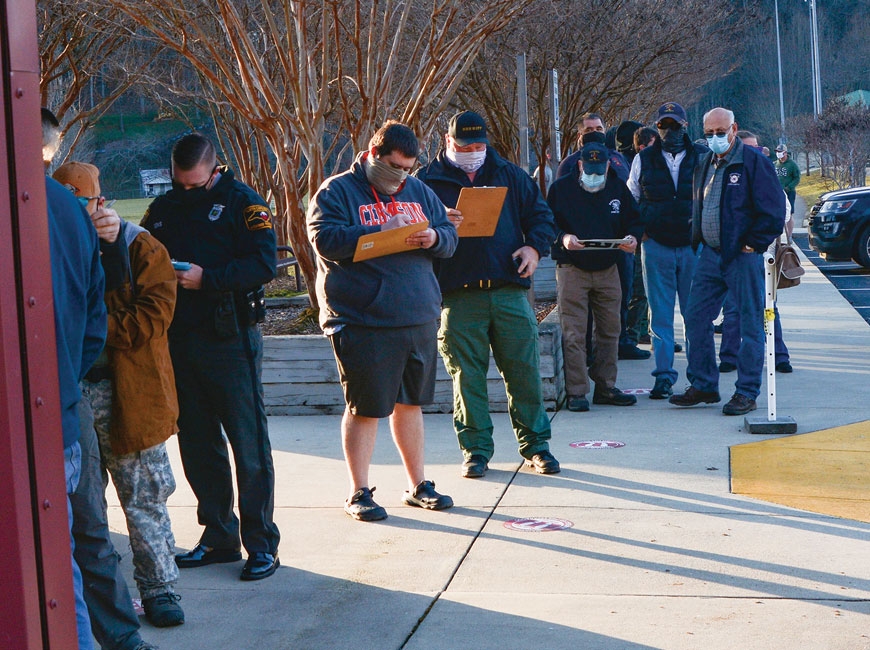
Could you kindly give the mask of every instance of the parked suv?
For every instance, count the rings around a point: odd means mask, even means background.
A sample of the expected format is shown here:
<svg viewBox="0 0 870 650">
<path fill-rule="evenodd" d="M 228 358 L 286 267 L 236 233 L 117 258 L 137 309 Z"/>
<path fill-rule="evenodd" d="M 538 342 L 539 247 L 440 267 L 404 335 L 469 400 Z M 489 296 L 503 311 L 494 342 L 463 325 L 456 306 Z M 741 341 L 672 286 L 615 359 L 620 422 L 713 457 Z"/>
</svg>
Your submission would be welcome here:
<svg viewBox="0 0 870 650">
<path fill-rule="evenodd" d="M 809 244 L 825 259 L 830 261 L 853 260 L 863 267 L 870 268 L 870 186 L 831 192 L 821 195 L 819 202 L 812 207 L 808 223 Z"/>
</svg>

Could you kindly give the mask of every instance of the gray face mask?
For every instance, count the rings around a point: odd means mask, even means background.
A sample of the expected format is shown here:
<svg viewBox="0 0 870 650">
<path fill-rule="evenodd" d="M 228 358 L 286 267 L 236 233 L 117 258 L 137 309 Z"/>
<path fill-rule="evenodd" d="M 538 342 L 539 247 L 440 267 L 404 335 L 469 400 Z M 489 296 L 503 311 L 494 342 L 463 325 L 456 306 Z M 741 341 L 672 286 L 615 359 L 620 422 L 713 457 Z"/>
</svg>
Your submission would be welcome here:
<svg viewBox="0 0 870 650">
<path fill-rule="evenodd" d="M 370 153 L 366 158 L 365 170 L 367 178 L 370 184 L 379 192 L 386 195 L 394 195 L 408 176 L 408 172 L 403 169 L 397 169 L 381 161 Z"/>
</svg>

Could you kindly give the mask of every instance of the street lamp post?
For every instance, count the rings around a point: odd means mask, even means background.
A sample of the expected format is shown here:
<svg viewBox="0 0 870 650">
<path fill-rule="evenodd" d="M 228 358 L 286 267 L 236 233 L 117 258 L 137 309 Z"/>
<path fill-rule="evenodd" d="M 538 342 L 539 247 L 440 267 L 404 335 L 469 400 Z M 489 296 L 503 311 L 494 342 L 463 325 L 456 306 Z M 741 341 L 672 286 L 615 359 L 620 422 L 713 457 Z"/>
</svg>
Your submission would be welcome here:
<svg viewBox="0 0 870 650">
<path fill-rule="evenodd" d="M 779 19 L 778 4 L 778 0 L 774 0 L 775 8 L 776 41 L 777 49 L 778 73 L 779 98 L 781 134 L 780 139 L 780 144 L 786 144 L 785 125 L 784 103 L 783 92 L 783 84 L 780 35 Z"/>
<path fill-rule="evenodd" d="M 816 5 L 817 0 L 805 0 L 809 2 L 811 24 L 810 25 L 811 49 L 812 88 L 813 94 L 814 114 L 814 118 L 818 119 L 819 115 L 822 111 L 822 95 L 820 77 L 820 68 L 818 24 Z"/>
</svg>

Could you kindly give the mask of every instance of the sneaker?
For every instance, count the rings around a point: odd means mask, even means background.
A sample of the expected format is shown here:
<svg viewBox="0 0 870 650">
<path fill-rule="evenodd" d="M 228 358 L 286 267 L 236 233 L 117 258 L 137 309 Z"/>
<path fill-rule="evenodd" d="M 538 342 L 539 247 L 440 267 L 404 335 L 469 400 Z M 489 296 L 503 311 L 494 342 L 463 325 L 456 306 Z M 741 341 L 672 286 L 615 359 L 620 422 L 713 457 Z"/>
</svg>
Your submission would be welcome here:
<svg viewBox="0 0 870 650">
<path fill-rule="evenodd" d="M 618 349 L 618 360 L 642 360 L 650 358 L 651 352 L 647 350 L 642 350 L 635 345 L 621 345 Z"/>
<path fill-rule="evenodd" d="M 776 372 L 785 373 L 793 373 L 793 368 L 788 360 L 782 362 L 776 363 L 775 368 Z"/>
<path fill-rule="evenodd" d="M 355 519 L 362 521 L 372 521 L 381 520 L 387 518 L 387 513 L 385 509 L 377 504 L 373 501 L 372 494 L 375 488 L 371 488 L 363 487 L 352 495 L 345 503 L 344 510 L 348 515 Z"/>
<path fill-rule="evenodd" d="M 526 459 L 524 465 L 534 468 L 535 472 L 542 474 L 555 474 L 561 471 L 559 463 L 549 451 L 543 451 L 532 456 L 532 459 Z"/>
<path fill-rule="evenodd" d="M 155 596 L 143 599 L 142 602 L 146 617 L 150 623 L 156 627 L 169 627 L 183 624 L 185 620 L 184 612 L 178 603 L 181 597 L 174 593 L 166 592 Z"/>
<path fill-rule="evenodd" d="M 718 368 L 720 373 L 729 373 L 735 371 L 737 368 L 736 364 L 724 361 L 719 364 Z"/>
<path fill-rule="evenodd" d="M 430 480 L 424 480 L 417 485 L 412 492 L 405 491 L 402 498 L 404 504 L 431 510 L 442 510 L 452 507 L 454 503 L 451 497 L 446 495 L 440 494 L 435 490 L 435 483 Z"/>
<path fill-rule="evenodd" d="M 669 397 L 673 394 L 672 383 L 667 377 L 657 377 L 653 388 L 650 393 L 650 399 L 665 399 Z"/>
<path fill-rule="evenodd" d="M 488 469 L 488 462 L 486 457 L 477 454 L 473 454 L 467 459 L 463 463 L 461 475 L 466 478 L 480 478 L 484 476 Z"/>
<path fill-rule="evenodd" d="M 756 410 L 757 406 L 755 401 L 742 394 L 735 393 L 726 405 L 724 405 L 722 412 L 726 415 L 743 415 L 751 411 Z"/>
<path fill-rule="evenodd" d="M 683 407 L 694 406 L 701 403 L 716 403 L 722 400 L 719 393 L 715 391 L 701 391 L 691 386 L 683 394 L 677 395 L 672 395 L 669 399 L 669 403 Z"/>
<path fill-rule="evenodd" d="M 593 396 L 593 404 L 600 405 L 628 406 L 636 404 L 637 398 L 633 395 L 625 394 L 616 387 L 599 389 L 596 387 Z"/>
<path fill-rule="evenodd" d="M 568 396 L 567 401 L 567 410 L 574 412 L 584 412 L 589 411 L 589 403 L 585 396 Z"/>
</svg>

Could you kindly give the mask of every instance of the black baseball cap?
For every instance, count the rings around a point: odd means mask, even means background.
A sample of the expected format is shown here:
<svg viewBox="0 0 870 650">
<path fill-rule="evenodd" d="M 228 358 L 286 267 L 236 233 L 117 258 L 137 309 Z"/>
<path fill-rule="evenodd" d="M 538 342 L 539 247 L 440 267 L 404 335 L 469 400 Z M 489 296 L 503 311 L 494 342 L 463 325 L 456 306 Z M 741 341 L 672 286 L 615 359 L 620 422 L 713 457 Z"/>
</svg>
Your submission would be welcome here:
<svg viewBox="0 0 870 650">
<path fill-rule="evenodd" d="M 486 124 L 484 118 L 477 113 L 472 111 L 466 111 L 455 114 L 449 121 L 448 135 L 454 138 L 454 139 L 459 146 L 465 146 L 469 144 L 481 142 L 488 143 Z"/>
<path fill-rule="evenodd" d="M 581 153 L 581 158 L 583 165 L 583 171 L 588 174 L 593 174 L 602 175 L 606 173 L 606 168 L 609 156 L 608 150 L 603 144 L 595 143 L 590 143 L 583 146 Z"/>
<path fill-rule="evenodd" d="M 670 118 L 682 124 L 686 124 L 688 122 L 686 112 L 682 106 L 673 102 L 669 102 L 662 105 L 658 110 L 656 121 L 657 123 L 666 118 Z"/>
</svg>

